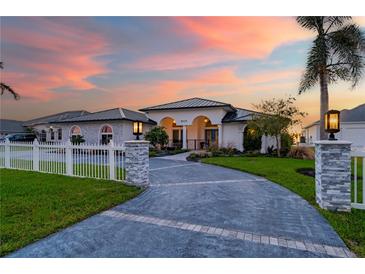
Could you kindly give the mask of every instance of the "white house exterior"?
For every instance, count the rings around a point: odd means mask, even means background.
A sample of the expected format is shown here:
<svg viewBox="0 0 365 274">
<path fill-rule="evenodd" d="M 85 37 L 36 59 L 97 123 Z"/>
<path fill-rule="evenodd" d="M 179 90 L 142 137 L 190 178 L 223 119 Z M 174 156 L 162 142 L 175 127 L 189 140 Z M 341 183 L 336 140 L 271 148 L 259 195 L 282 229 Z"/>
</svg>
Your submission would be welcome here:
<svg viewBox="0 0 365 274">
<path fill-rule="evenodd" d="M 171 144 L 181 144 L 182 148 L 197 150 L 213 144 L 224 147 L 230 146 L 242 151 L 244 150 L 243 143 L 244 132 L 248 121 L 252 119 L 254 112 L 246 109 L 236 108 L 229 104 L 200 98 L 193 98 L 140 109 L 159 125 L 165 127 L 168 134 Z M 268 146 L 276 146 L 272 137 L 267 137 L 263 136 L 263 144 L 261 152 L 266 153 Z"/>
<path fill-rule="evenodd" d="M 82 110 L 64 112 L 34 119 L 24 122 L 23 126 L 34 130 L 41 142 L 65 142 L 73 136 L 80 135 L 85 139 L 86 143 L 93 144 L 107 143 L 112 139 L 114 143 L 121 144 L 126 141 L 135 139 L 133 132 L 133 122 L 143 122 L 143 130 L 142 139 L 145 132 L 157 125 L 164 127 L 169 136 L 169 146 L 181 147 L 186 149 L 195 150 L 206 148 L 212 145 L 216 145 L 220 147 L 233 147 L 244 152 L 243 144 L 245 131 L 247 131 L 247 124 L 255 112 L 250 110 L 235 107 L 226 103 L 199 98 L 188 99 L 144 108 L 139 112 L 121 108 L 115 108 L 92 113 Z M 262 140 L 261 153 L 266 153 L 269 146 L 276 147 L 275 138 L 263 136 Z"/>
<path fill-rule="evenodd" d="M 340 112 L 340 132 L 334 135 L 336 139 L 349 141 L 352 142 L 352 147 L 363 148 L 365 147 L 365 103 L 354 108 L 349 110 L 345 109 Z M 305 127 L 302 134 L 305 136 L 306 143 L 310 145 L 314 144 L 314 142 L 320 139 L 319 125 L 319 121 L 317 121 Z"/>
</svg>

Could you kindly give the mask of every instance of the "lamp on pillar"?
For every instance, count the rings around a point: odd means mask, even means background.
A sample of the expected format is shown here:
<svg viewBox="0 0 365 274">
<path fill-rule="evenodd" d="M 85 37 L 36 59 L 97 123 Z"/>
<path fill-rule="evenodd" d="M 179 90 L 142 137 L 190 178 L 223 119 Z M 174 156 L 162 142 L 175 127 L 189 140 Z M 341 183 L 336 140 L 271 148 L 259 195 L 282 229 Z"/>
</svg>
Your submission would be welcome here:
<svg viewBox="0 0 365 274">
<path fill-rule="evenodd" d="M 325 115 L 325 131 L 329 133 L 330 133 L 329 138 L 329 140 L 336 140 L 334 134 L 340 131 L 340 111 L 334 110 L 329 110 Z"/>
<path fill-rule="evenodd" d="M 139 140 L 139 136 L 142 134 L 143 130 L 143 123 L 138 121 L 134 121 L 136 122 L 133 122 L 133 134 L 136 135 L 136 140 Z"/>
</svg>

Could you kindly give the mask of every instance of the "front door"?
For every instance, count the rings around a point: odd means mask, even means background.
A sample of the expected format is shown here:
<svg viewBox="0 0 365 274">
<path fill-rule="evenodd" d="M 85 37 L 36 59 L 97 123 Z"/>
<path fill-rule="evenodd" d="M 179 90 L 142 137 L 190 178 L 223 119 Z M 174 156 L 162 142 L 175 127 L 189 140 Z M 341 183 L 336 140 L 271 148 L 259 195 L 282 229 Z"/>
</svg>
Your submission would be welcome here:
<svg viewBox="0 0 365 274">
<path fill-rule="evenodd" d="M 173 140 L 173 146 L 181 147 L 182 143 L 182 130 L 180 129 L 173 129 L 172 134 L 173 132 L 172 136 L 173 134 L 172 138 L 173 136 L 172 140 L 173 138 L 172 142 Z"/>
<path fill-rule="evenodd" d="M 218 138 L 218 129 L 205 129 L 205 139 L 206 145 L 211 146 L 209 145 L 217 144 Z"/>
</svg>

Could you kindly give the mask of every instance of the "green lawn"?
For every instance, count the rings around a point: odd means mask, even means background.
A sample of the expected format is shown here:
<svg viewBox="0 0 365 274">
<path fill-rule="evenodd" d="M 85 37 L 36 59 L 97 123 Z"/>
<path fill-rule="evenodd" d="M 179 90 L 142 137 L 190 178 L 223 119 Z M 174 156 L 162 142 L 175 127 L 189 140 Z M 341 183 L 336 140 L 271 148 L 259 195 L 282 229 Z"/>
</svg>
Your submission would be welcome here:
<svg viewBox="0 0 365 274">
<path fill-rule="evenodd" d="M 111 181 L 71 177 L 33 172 L 5 169 L 0 169 L 0 198 L 1 204 L 0 213 L 0 255 L 3 256 L 10 252 L 15 250 L 39 239 L 99 212 L 126 201 L 138 195 L 142 190 L 138 188 Z"/>
<path fill-rule="evenodd" d="M 349 248 L 359 256 L 365 257 L 365 210 L 352 209 L 352 213 L 335 213 L 320 209 L 315 202 L 315 187 L 314 178 L 297 173 L 295 169 L 309 167 L 314 167 L 314 160 L 301 160 L 286 158 L 256 157 L 215 157 L 201 160 L 202 162 L 231 168 L 255 174 L 266 178 L 287 188 L 301 196 L 318 209 L 318 210 L 329 222 L 345 242 Z M 359 162 L 358 170 L 362 170 Z M 359 187 L 359 192 L 362 190 Z"/>
</svg>

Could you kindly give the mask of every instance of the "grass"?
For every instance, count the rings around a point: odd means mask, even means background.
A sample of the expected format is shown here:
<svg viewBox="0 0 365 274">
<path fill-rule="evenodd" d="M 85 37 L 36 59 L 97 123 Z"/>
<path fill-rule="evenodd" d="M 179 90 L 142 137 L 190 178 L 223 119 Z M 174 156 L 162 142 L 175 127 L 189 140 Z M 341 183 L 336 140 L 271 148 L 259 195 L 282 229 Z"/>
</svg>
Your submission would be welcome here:
<svg viewBox="0 0 365 274">
<path fill-rule="evenodd" d="M 302 160 L 286 158 L 254 157 L 214 157 L 212 158 L 202 159 L 202 162 L 231 168 L 255 174 L 266 178 L 276 183 L 285 187 L 301 196 L 316 208 L 328 221 L 337 232 L 351 250 L 361 257 L 365 257 L 365 210 L 352 209 L 351 213 L 336 213 L 320 209 L 315 202 L 315 185 L 314 178 L 297 173 L 295 169 L 302 168 L 314 168 L 314 160 Z M 362 169 L 358 166 L 358 172 Z M 359 176 L 362 177 L 361 171 Z M 359 192 L 362 190 L 359 187 Z"/>
<path fill-rule="evenodd" d="M 0 169 L 0 197 L 1 201 L 0 216 L 0 255 L 3 256 L 19 248 L 31 243 L 48 235 L 86 218 L 130 199 L 139 194 L 142 190 L 138 188 L 111 181 L 82 178 L 69 177 L 61 175 L 47 174 L 35 172 L 6 169 Z"/>
</svg>

